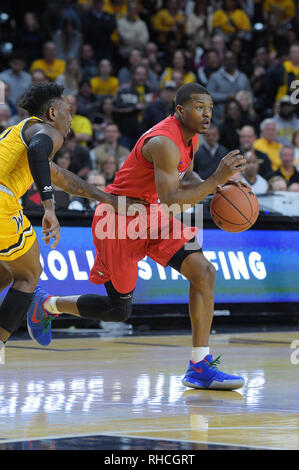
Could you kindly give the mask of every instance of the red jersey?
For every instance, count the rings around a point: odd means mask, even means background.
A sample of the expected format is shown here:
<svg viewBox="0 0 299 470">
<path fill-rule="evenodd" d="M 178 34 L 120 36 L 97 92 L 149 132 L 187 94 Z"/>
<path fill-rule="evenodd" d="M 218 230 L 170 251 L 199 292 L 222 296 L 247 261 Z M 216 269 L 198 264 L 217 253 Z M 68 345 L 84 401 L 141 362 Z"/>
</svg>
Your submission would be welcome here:
<svg viewBox="0 0 299 470">
<path fill-rule="evenodd" d="M 145 159 L 142 153 L 142 147 L 146 140 L 155 136 L 167 136 L 176 144 L 180 151 L 181 155 L 181 159 L 177 168 L 181 179 L 182 179 L 188 168 L 193 161 L 194 153 L 199 135 L 195 135 L 191 140 L 191 145 L 186 145 L 178 119 L 174 116 L 170 116 L 161 121 L 142 135 L 137 142 L 121 168 L 116 174 L 114 181 L 104 190 L 110 193 L 138 198 L 155 205 L 158 201 L 158 195 L 155 183 L 154 164 Z"/>
</svg>

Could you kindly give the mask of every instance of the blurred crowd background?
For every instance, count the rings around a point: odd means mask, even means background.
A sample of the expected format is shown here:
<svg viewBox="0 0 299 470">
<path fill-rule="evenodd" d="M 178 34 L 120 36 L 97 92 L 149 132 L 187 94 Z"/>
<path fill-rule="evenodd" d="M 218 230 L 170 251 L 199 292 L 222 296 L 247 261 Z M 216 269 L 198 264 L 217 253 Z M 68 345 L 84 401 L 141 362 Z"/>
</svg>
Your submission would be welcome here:
<svg viewBox="0 0 299 470">
<path fill-rule="evenodd" d="M 257 195 L 277 191 L 299 191 L 299 7 L 296 0 L 165 0 L 69 0 L 61 1 L 47 0 L 19 2 L 2 0 L 0 8 L 0 78 L 5 88 L 5 103 L 0 103 L 0 132 L 26 118 L 26 112 L 18 106 L 18 100 L 32 83 L 55 81 L 65 87 L 65 93 L 73 114 L 72 129 L 63 147 L 54 157 L 57 164 L 72 171 L 103 190 L 111 182 L 141 134 L 173 112 L 175 92 L 182 84 L 196 81 L 207 88 L 214 101 L 213 123 L 206 135 L 200 137 L 200 146 L 195 156 L 194 169 L 204 180 L 213 173 L 225 154 L 239 148 L 247 158 L 246 170 L 235 177 L 251 185 Z M 57 208 L 81 211 L 93 210 L 95 202 L 72 197 L 55 188 L 55 200 Z M 25 209 L 40 207 L 40 197 L 33 184 L 22 200 Z"/>
</svg>

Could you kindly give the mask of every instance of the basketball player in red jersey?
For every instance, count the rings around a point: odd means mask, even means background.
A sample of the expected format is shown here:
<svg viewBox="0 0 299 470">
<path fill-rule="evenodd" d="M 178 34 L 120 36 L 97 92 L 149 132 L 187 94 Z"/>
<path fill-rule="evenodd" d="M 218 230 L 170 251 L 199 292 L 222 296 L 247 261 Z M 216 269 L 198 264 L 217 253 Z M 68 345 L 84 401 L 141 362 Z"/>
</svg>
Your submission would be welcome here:
<svg viewBox="0 0 299 470">
<path fill-rule="evenodd" d="M 169 226 L 169 239 L 161 237 L 162 221 L 153 229 L 161 232 L 158 238 L 151 237 L 153 226 L 147 225 L 142 238 L 120 237 L 115 229 L 116 236 L 105 238 L 99 236 L 99 229 L 104 218 L 107 226 L 120 226 L 122 216 L 115 215 L 113 211 L 107 216 L 100 203 L 95 213 L 92 227 L 96 254 L 95 262 L 90 274 L 90 281 L 96 284 L 105 284 L 108 296 L 88 295 L 64 297 L 51 296 L 39 287 L 36 292 L 27 317 L 29 332 L 32 338 L 40 344 L 47 345 L 51 340 L 51 330 L 49 326 L 52 316 L 62 313 L 69 313 L 77 316 L 105 321 L 126 321 L 131 313 L 133 292 L 137 281 L 138 262 L 147 255 L 163 266 L 171 266 L 187 278 L 190 284 L 189 295 L 189 311 L 192 328 L 193 346 L 189 367 L 182 381 L 185 386 L 196 388 L 208 388 L 232 390 L 244 386 L 244 378 L 224 373 L 217 368 L 219 358 L 213 359 L 209 349 L 209 339 L 214 307 L 214 286 L 216 275 L 215 267 L 205 258 L 192 230 L 182 232 L 180 239 L 174 236 L 180 222 L 174 218 Z M 105 190 L 111 194 L 130 196 L 144 200 L 150 204 L 150 208 L 146 207 L 146 220 L 149 221 L 149 210 L 162 214 L 161 204 L 168 206 L 175 204 L 182 208 L 187 204 L 195 205 L 208 195 L 214 193 L 218 185 L 223 185 L 236 173 L 244 168 L 246 161 L 238 150 L 231 152 L 223 158 L 214 174 L 204 181 L 193 171 L 193 157 L 198 147 L 198 134 L 204 134 L 208 130 L 212 115 L 212 98 L 206 89 L 197 83 L 191 83 L 183 86 L 177 91 L 174 115 L 168 117 L 141 136 L 112 183 Z M 131 216 L 126 219 L 127 228 L 135 216 Z M 192 239 L 192 250 L 189 246 Z"/>
</svg>

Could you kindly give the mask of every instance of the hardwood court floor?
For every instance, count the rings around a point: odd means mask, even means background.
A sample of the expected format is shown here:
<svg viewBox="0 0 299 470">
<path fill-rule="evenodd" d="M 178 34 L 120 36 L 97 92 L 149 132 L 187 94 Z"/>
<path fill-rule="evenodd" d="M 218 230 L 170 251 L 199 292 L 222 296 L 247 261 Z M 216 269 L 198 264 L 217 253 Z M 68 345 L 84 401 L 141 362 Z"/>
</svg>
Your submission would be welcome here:
<svg viewBox="0 0 299 470">
<path fill-rule="evenodd" d="M 79 337 L 73 336 L 69 339 L 54 339 L 48 348 L 40 347 L 30 340 L 10 340 L 6 345 L 6 364 L 0 367 L 0 449 L 14 448 L 13 443 L 19 442 L 19 448 L 33 448 L 35 442 L 41 443 L 40 448 L 57 448 L 57 441 L 65 442 L 65 448 L 83 449 L 88 441 L 87 447 L 120 449 L 125 444 L 126 449 L 146 448 L 165 449 L 247 448 L 258 449 L 299 449 L 299 364 L 291 364 L 291 342 L 297 339 L 299 348 L 299 332 L 289 332 L 276 333 L 219 334 L 211 336 L 211 350 L 214 355 L 224 353 L 221 365 L 223 371 L 244 375 L 246 382 L 244 388 L 234 392 L 211 391 L 187 389 L 180 383 L 188 364 L 190 351 L 190 335 L 106 337 Z"/>
</svg>

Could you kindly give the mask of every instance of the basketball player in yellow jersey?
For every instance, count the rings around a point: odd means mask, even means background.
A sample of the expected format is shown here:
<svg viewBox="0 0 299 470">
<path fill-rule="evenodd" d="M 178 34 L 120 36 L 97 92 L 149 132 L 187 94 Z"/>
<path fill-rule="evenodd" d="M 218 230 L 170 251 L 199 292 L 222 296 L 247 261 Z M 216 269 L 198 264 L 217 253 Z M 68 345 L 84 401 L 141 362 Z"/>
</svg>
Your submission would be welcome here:
<svg viewBox="0 0 299 470">
<path fill-rule="evenodd" d="M 7 129 L 0 135 L 0 291 L 8 285 L 12 284 L 0 308 L 0 349 L 9 337 L 19 326 L 31 303 L 34 291 L 42 271 L 39 248 L 35 233 L 29 221 L 23 213 L 19 200 L 34 181 L 40 193 L 44 211 L 42 222 L 43 239 L 47 245 L 53 237 L 52 249 L 56 248 L 60 238 L 60 226 L 55 214 L 52 191 L 52 183 L 71 194 L 89 198 L 110 204 L 117 210 L 119 198 L 97 189 L 72 173 L 57 166 L 50 161 L 61 146 L 70 129 L 71 123 L 70 107 L 62 95 L 64 88 L 54 83 L 33 85 L 21 99 L 19 105 L 28 111 L 31 116 L 18 124 Z M 141 201 L 127 198 L 127 206 Z"/>
</svg>

